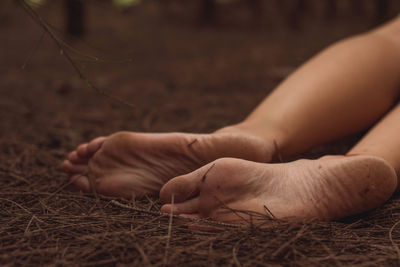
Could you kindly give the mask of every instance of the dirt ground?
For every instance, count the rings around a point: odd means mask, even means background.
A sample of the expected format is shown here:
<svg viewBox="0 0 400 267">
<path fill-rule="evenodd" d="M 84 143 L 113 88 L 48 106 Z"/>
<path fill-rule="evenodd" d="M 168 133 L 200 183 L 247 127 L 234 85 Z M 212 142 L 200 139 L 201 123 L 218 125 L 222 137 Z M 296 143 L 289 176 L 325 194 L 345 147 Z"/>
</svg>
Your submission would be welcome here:
<svg viewBox="0 0 400 267">
<path fill-rule="evenodd" d="M 21 67 L 37 45 L 44 31 L 17 5 L 6 0 L 0 4 L 0 74 L 0 265 L 63 265 L 210 266 L 230 265 L 239 266 L 338 266 L 343 265 L 366 266 L 400 265 L 400 198 L 396 195 L 385 205 L 368 213 L 334 222 L 321 222 L 311 221 L 296 223 L 268 221 L 263 228 L 255 227 L 240 228 L 227 225 L 213 225 L 218 229 L 212 232 L 191 231 L 185 226 L 174 223 L 176 219 L 159 213 L 160 204 L 155 196 L 134 202 L 73 192 L 69 187 L 66 176 L 57 168 L 67 153 L 79 144 L 92 138 L 122 130 L 149 132 L 210 132 L 229 124 L 239 122 L 294 68 L 321 49 L 334 41 L 370 28 L 372 23 L 365 16 L 341 15 L 337 19 L 329 21 L 320 16 L 308 16 L 301 27 L 294 32 L 272 12 L 257 25 L 250 20 L 245 7 L 240 15 L 228 10 L 222 14 L 217 25 L 203 25 L 196 20 L 196 9 L 192 7 L 186 11 L 169 9 L 156 4 L 147 4 L 122 13 L 112 9 L 106 2 L 88 5 L 87 32 L 84 42 L 66 37 L 67 42 L 83 52 L 111 60 L 133 58 L 132 62 L 81 62 L 84 71 L 95 85 L 109 93 L 135 105 L 135 109 L 114 102 L 85 87 L 74 70 L 47 34 L 23 70 Z M 313 158 L 326 154 L 342 154 L 361 137 L 362 133 L 315 148 L 301 157 Z M 56 27 L 63 28 L 63 10 L 58 0 L 37 10 L 46 20 Z M 74 55 L 75 60 L 88 58 Z"/>
</svg>

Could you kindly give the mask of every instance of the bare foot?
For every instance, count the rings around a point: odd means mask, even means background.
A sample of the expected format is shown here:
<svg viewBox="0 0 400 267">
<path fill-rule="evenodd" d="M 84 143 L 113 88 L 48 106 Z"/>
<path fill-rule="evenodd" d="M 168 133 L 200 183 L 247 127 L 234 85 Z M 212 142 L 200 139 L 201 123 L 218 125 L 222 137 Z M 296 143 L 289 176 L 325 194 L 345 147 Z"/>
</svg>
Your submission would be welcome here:
<svg viewBox="0 0 400 267">
<path fill-rule="evenodd" d="M 185 217 L 198 218 L 208 218 L 220 221 L 234 223 L 249 223 L 250 216 L 233 210 L 249 211 L 278 218 L 291 218 L 296 219 L 315 218 L 325 220 L 331 220 L 363 212 L 377 207 L 386 201 L 396 189 L 397 179 L 394 169 L 385 161 L 379 158 L 370 156 L 328 156 L 315 160 L 300 160 L 283 164 L 264 164 L 229 158 L 219 159 L 189 174 L 174 178 L 164 185 L 160 193 L 161 200 L 165 203 L 171 203 L 172 194 L 176 205 L 166 204 L 162 207 L 162 211 L 167 213 L 171 212 Z"/>
<path fill-rule="evenodd" d="M 174 177 L 188 173 L 208 163 L 221 157 L 236 157 L 261 162 L 267 162 L 271 159 L 273 152 L 273 145 L 260 138 L 243 133 L 190 134 L 177 133 L 155 134 L 149 134 L 126 132 L 119 132 L 106 138 L 102 137 L 95 139 L 89 143 L 80 145 L 77 149 L 69 154 L 68 159 L 63 162 L 62 169 L 69 174 L 74 183 L 79 189 L 90 192 L 92 183 L 97 192 L 107 195 L 129 198 L 146 194 L 158 194 L 162 186 L 169 180 Z"/>
</svg>

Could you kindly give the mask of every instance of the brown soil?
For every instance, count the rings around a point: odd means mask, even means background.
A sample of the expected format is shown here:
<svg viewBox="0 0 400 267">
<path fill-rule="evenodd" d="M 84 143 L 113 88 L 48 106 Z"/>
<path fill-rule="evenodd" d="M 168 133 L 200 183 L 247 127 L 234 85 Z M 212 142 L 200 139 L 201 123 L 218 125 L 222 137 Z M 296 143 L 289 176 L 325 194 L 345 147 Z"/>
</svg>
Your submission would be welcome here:
<svg viewBox="0 0 400 267">
<path fill-rule="evenodd" d="M 241 121 L 289 71 L 331 42 L 369 28 L 370 24 L 366 18 L 345 15 L 334 21 L 326 21 L 321 17 L 307 18 L 301 30 L 291 31 L 272 14 L 256 27 L 248 18 L 249 14 L 222 15 L 216 26 L 202 26 L 194 20 L 196 8 L 188 7 L 188 12 L 177 10 L 168 19 L 159 5 L 152 3 L 122 14 L 111 9 L 107 3 L 91 4 L 88 10 L 87 44 L 68 39 L 68 43 L 82 51 L 109 59 L 132 58 L 131 63 L 85 63 L 84 71 L 95 85 L 118 97 L 135 105 L 134 109 L 111 101 L 85 87 L 71 66 L 59 52 L 52 40 L 47 35 L 23 71 L 21 66 L 34 48 L 43 32 L 19 6 L 8 1 L 0 3 L 0 31 L 1 35 L 0 66 L 0 265 L 138 265 L 204 266 L 235 265 L 240 266 L 269 265 L 302 266 L 325 265 L 400 265 L 400 208 L 400 199 L 396 196 L 383 206 L 369 213 L 335 222 L 267 223 L 264 227 L 239 228 L 226 225 L 214 225 L 218 229 L 210 233 L 193 231 L 180 224 L 170 223 L 171 217 L 159 213 L 160 205 L 156 198 L 147 198 L 136 202 L 82 194 L 70 190 L 65 175 L 57 168 L 63 159 L 75 146 L 92 138 L 122 130 L 150 132 L 184 131 L 189 132 L 210 132 L 226 125 Z M 303 156 L 308 157 L 343 153 L 359 139 L 361 134 L 316 148 Z M 38 10 L 51 24 L 59 27 L 63 26 L 62 7 L 55 2 Z"/>
</svg>

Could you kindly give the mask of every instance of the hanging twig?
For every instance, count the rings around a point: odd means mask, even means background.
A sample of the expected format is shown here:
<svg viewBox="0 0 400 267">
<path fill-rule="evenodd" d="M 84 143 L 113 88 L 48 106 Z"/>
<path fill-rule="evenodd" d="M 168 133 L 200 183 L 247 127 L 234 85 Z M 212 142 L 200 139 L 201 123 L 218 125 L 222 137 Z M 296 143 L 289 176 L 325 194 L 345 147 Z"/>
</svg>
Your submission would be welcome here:
<svg viewBox="0 0 400 267">
<path fill-rule="evenodd" d="M 41 26 L 48 34 L 55 43 L 60 50 L 60 53 L 65 56 L 65 57 L 73 67 L 78 74 L 81 79 L 85 82 L 88 87 L 94 90 L 99 94 L 112 100 L 118 103 L 122 104 L 131 108 L 135 106 L 119 98 L 109 94 L 103 90 L 95 86 L 87 77 L 81 70 L 79 66 L 75 62 L 64 48 L 63 42 L 60 42 L 59 38 L 55 35 L 50 27 L 44 19 L 30 6 L 23 0 L 18 1 L 26 12 L 31 16 L 33 20 Z"/>
<path fill-rule="evenodd" d="M 22 66 L 20 67 L 23 69 L 25 69 L 27 64 L 28 64 L 31 59 L 35 53 L 37 51 L 43 40 L 46 32 L 44 30 L 43 32 L 35 47 L 34 47 L 29 55 Z"/>
<path fill-rule="evenodd" d="M 166 266 L 168 262 L 168 253 L 170 245 L 171 234 L 172 228 L 173 214 L 174 198 L 174 194 L 172 194 L 171 199 L 171 209 L 169 218 L 169 222 L 168 231 L 167 240 L 166 244 L 164 257 L 163 260 L 163 266 Z"/>
</svg>

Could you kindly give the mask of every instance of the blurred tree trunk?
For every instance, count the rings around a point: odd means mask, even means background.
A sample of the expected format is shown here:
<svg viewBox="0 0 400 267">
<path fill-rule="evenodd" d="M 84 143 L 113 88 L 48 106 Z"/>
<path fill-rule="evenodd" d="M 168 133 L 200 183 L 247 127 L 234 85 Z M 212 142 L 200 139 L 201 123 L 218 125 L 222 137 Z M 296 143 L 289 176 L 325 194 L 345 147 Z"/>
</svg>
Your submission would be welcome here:
<svg viewBox="0 0 400 267">
<path fill-rule="evenodd" d="M 302 24 L 302 20 L 305 16 L 306 13 L 309 8 L 309 3 L 305 0 L 296 0 L 298 1 L 294 1 L 294 5 L 290 12 L 289 11 L 289 16 L 288 20 L 289 22 L 289 26 L 294 30 L 298 30 L 301 28 Z"/>
<path fill-rule="evenodd" d="M 325 13 L 324 11 L 326 20 L 331 20 L 337 17 L 338 13 L 338 9 L 337 2 L 336 0 L 326 0 Z M 355 2 L 354 0 L 351 2 Z"/>
<path fill-rule="evenodd" d="M 389 15 L 389 1 L 387 0 L 375 0 L 375 4 L 376 16 L 375 14 L 376 23 L 380 23 L 379 24 L 384 22 L 388 19 Z"/>
<path fill-rule="evenodd" d="M 351 8 L 352 14 L 356 14 L 356 15 L 360 16 L 363 15 L 364 17 L 366 12 L 365 7 L 365 2 L 362 0 L 352 0 L 354 1 L 350 1 Z"/>
<path fill-rule="evenodd" d="M 200 18 L 203 22 L 208 23 L 210 23 L 215 22 L 216 16 L 216 5 L 215 0 L 202 0 L 201 7 L 201 11 Z"/>
<path fill-rule="evenodd" d="M 263 16 L 263 5 L 262 0 L 246 0 L 246 2 L 252 12 L 253 18 L 253 23 L 258 24 L 261 20 Z"/>
<path fill-rule="evenodd" d="M 66 6 L 66 31 L 73 36 L 77 37 L 81 37 L 84 35 L 85 31 L 85 27 L 84 23 L 85 19 L 85 15 L 84 4 L 82 0 L 65 0 Z"/>
</svg>

